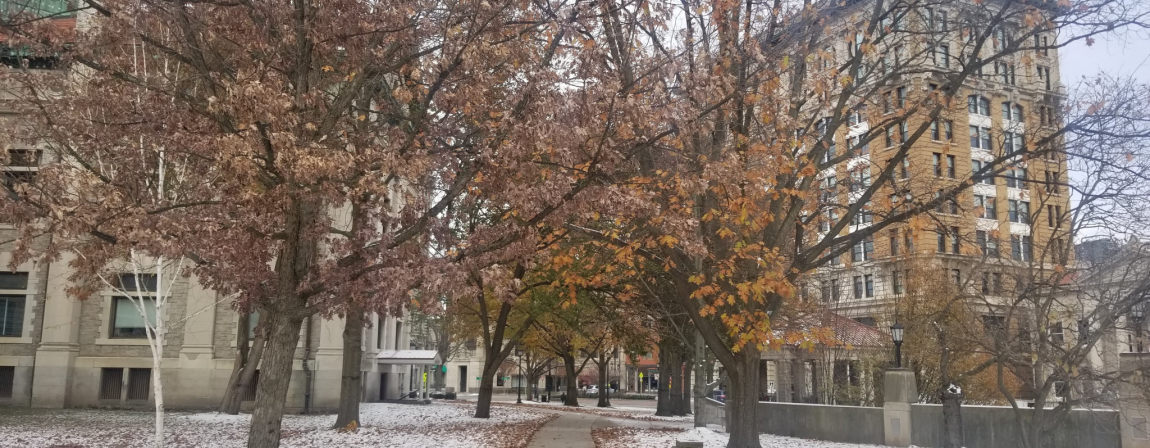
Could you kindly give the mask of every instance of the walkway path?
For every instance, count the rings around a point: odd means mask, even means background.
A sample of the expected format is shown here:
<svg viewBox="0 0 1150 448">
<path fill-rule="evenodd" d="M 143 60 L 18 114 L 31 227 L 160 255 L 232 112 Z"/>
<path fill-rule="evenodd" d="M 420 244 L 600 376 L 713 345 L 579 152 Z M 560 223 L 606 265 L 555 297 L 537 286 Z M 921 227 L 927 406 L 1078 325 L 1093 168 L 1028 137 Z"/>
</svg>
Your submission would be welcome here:
<svg viewBox="0 0 1150 448">
<path fill-rule="evenodd" d="M 595 446 L 591 433 L 593 429 L 617 426 L 622 426 L 646 429 L 653 427 L 680 427 L 684 429 L 689 429 L 693 426 L 688 422 L 655 422 L 630 419 L 612 418 L 593 414 L 555 410 L 559 417 L 543 426 L 533 437 L 528 448 L 594 448 Z"/>
<path fill-rule="evenodd" d="M 596 448 L 590 432 L 599 420 L 606 420 L 606 418 L 596 415 L 572 412 L 557 411 L 558 418 L 548 423 L 535 433 L 528 448 Z"/>
</svg>

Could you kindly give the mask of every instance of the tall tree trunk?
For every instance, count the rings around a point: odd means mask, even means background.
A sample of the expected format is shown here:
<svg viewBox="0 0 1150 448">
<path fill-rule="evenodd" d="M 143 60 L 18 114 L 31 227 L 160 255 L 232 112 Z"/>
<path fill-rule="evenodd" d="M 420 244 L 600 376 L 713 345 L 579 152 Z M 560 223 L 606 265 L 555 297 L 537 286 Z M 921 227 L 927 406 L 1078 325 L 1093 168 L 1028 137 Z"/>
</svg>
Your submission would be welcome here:
<svg viewBox="0 0 1150 448">
<path fill-rule="evenodd" d="M 280 442 L 281 426 L 291 376 L 295 350 L 300 338 L 300 332 L 304 317 L 296 309 L 294 314 L 277 310 L 269 311 L 270 335 L 257 388 L 256 400 L 251 422 L 247 448 L 277 448 Z"/>
<path fill-rule="evenodd" d="M 701 334 L 696 329 L 693 359 L 697 360 L 693 364 L 695 365 L 693 395 L 695 400 L 694 413 L 694 427 L 706 427 L 703 413 L 704 399 L 707 393 L 707 389 L 706 384 L 710 382 L 710 372 L 704 373 L 705 367 L 710 364 L 706 362 L 707 356 L 705 343 Z"/>
<path fill-rule="evenodd" d="M 670 392 L 668 386 L 668 382 L 672 353 L 672 344 L 668 338 L 663 338 L 658 345 L 658 368 L 660 376 L 657 385 L 656 396 L 657 400 L 656 413 L 657 416 L 669 416 L 673 415 L 673 407 L 671 403 Z"/>
<path fill-rule="evenodd" d="M 730 387 L 726 409 L 727 430 L 730 436 L 727 448 L 760 448 L 758 423 L 759 371 L 760 351 L 751 344 L 747 344 L 737 352 L 733 353 L 735 361 L 733 366 L 728 366 L 728 379 Z"/>
<path fill-rule="evenodd" d="M 500 364 L 495 364 L 489 359 L 485 359 L 485 366 L 480 381 L 480 388 L 474 418 L 490 418 L 490 412 L 493 395 L 494 379 L 497 373 L 497 366 Z"/>
<path fill-rule="evenodd" d="M 944 385 L 944 389 L 942 393 L 941 392 L 944 429 L 943 440 L 943 448 L 962 448 L 964 445 L 963 426 L 961 414 L 961 405 L 963 398 L 961 392 L 949 390 L 949 385 Z"/>
<path fill-rule="evenodd" d="M 681 378 L 680 399 L 678 414 L 683 416 L 692 414 L 692 389 L 691 385 L 692 373 L 694 366 L 693 358 L 688 357 L 687 362 L 683 363 Z"/>
<path fill-rule="evenodd" d="M 677 416 L 683 415 L 681 412 L 683 396 L 682 379 L 682 354 L 677 350 L 670 354 L 670 360 L 668 367 L 669 371 L 663 375 L 667 378 L 669 394 L 669 400 L 668 402 L 671 414 Z"/>
<path fill-rule="evenodd" d="M 261 359 L 266 346 L 266 339 L 264 330 L 257 324 L 256 336 L 252 341 L 250 350 L 248 350 L 248 336 L 247 325 L 242 326 L 243 335 L 241 339 L 244 354 L 240 370 L 233 383 L 230 383 L 225 393 L 225 397 L 220 409 L 221 413 L 236 415 L 240 412 L 241 407 L 246 391 L 253 380 L 259 368 Z"/>
<path fill-rule="evenodd" d="M 283 228 L 286 234 L 276 261 L 275 271 L 276 275 L 275 295 L 268 297 L 270 303 L 260 308 L 268 311 L 267 320 L 268 328 L 262 329 L 269 338 L 257 387 L 255 406 L 250 425 L 247 448 L 278 448 L 280 440 L 282 419 L 291 377 L 295 350 L 300 337 L 301 326 L 307 316 L 306 299 L 298 294 L 299 286 L 310 274 L 317 255 L 318 241 L 307 233 L 319 222 L 322 205 L 319 201 L 302 200 L 293 197 Z"/>
<path fill-rule="evenodd" d="M 343 355 L 340 398 L 337 417 L 334 424 L 334 428 L 344 428 L 354 422 L 360 422 L 359 412 L 362 390 L 363 329 L 365 325 L 365 317 L 363 311 L 354 307 L 350 307 L 347 314 L 343 334 Z"/>
<path fill-rule="evenodd" d="M 484 367 L 480 383 L 480 390 L 477 403 L 475 418 L 490 418 L 490 412 L 493 395 L 495 378 L 499 372 L 499 368 L 506 359 L 506 356 L 500 356 L 504 347 L 503 342 L 503 328 L 498 328 L 495 333 L 495 337 L 491 338 L 492 342 L 486 349 L 486 355 L 484 361 Z"/>
<path fill-rule="evenodd" d="M 567 378 L 566 385 L 566 399 L 563 404 L 566 406 L 578 407 L 578 381 L 574 355 L 568 353 L 562 356 L 564 363 L 565 370 Z"/>
<path fill-rule="evenodd" d="M 609 369 L 609 361 L 610 359 L 605 352 L 600 351 L 598 358 L 598 373 L 599 377 L 598 384 L 599 389 L 597 407 L 610 407 L 609 390 L 610 387 L 608 379 Z"/>
</svg>

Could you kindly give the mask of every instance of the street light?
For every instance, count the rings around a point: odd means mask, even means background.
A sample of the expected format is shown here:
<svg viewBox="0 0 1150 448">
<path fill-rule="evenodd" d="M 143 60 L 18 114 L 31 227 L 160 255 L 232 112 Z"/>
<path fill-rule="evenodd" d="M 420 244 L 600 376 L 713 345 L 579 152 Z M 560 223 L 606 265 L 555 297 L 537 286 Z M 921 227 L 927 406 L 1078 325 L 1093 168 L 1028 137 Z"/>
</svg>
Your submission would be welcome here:
<svg viewBox="0 0 1150 448">
<path fill-rule="evenodd" d="M 901 347 L 903 340 L 904 332 L 904 328 L 901 324 L 897 322 L 890 327 L 892 339 L 895 345 L 896 368 L 901 368 Z"/>
<path fill-rule="evenodd" d="M 519 374 L 517 380 L 518 384 L 517 391 L 517 404 L 522 404 L 521 395 L 523 383 L 522 368 L 522 351 L 516 347 L 515 354 L 517 358 L 517 363 Z"/>
</svg>

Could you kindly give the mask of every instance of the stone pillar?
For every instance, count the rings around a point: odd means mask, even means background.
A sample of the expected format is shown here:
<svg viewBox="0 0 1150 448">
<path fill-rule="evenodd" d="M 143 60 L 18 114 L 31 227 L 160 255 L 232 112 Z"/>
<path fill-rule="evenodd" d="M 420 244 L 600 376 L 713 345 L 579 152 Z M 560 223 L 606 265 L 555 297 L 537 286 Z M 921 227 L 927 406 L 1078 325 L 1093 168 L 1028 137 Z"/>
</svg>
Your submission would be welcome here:
<svg viewBox="0 0 1150 448">
<path fill-rule="evenodd" d="M 883 408 L 885 444 L 889 446 L 905 447 L 911 445 L 911 404 L 919 401 L 914 373 L 906 369 L 892 369 L 886 371 L 884 377 L 884 404 Z"/>
<path fill-rule="evenodd" d="M 334 316 L 330 319 L 319 319 L 313 330 L 319 330 L 319 344 L 313 351 L 315 358 L 314 364 L 313 379 L 312 401 L 313 407 L 324 408 L 334 408 L 338 406 L 341 389 L 343 349 L 343 333 L 346 320 L 342 317 Z"/>
<path fill-rule="evenodd" d="M 790 366 L 791 384 L 793 385 L 792 402 L 802 402 L 805 397 L 806 383 L 805 373 L 806 367 L 806 363 L 801 359 L 796 359 L 790 362 Z"/>
<path fill-rule="evenodd" d="M 207 407 L 218 405 L 229 377 L 231 364 L 227 363 L 227 369 L 216 370 L 213 347 L 215 334 L 214 329 L 219 296 L 215 291 L 206 289 L 194 275 L 186 280 L 188 284 L 184 322 L 172 330 L 182 331 L 183 339 L 178 358 L 178 369 L 165 368 L 163 373 L 165 384 L 178 384 L 181 386 L 164 389 L 168 402 L 193 407 Z"/>
<path fill-rule="evenodd" d="M 61 255 L 60 260 L 51 263 L 48 268 L 48 275 L 43 314 L 42 337 L 36 352 L 31 403 L 33 407 L 61 408 L 70 405 L 70 395 L 75 364 L 79 351 L 79 324 L 81 312 L 81 302 L 68 295 L 67 290 L 70 283 L 68 277 L 73 270 L 67 265 L 76 257 L 66 251 Z M 93 398 L 96 392 L 92 390 Z"/>
<path fill-rule="evenodd" d="M 792 402 L 791 385 L 791 372 L 790 361 L 783 359 L 775 362 L 776 392 L 776 400 L 781 403 Z"/>
</svg>

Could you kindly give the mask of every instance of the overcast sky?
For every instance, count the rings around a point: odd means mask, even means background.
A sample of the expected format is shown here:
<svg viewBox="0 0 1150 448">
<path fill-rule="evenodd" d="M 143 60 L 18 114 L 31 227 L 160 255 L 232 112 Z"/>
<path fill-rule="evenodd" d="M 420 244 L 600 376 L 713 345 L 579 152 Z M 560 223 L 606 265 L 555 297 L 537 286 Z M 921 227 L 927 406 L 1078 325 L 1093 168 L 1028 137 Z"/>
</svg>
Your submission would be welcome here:
<svg viewBox="0 0 1150 448">
<path fill-rule="evenodd" d="M 1133 75 L 1143 82 L 1150 82 L 1150 35 L 1132 32 L 1125 32 L 1118 35 L 1112 34 L 1099 37 L 1093 46 L 1087 46 L 1084 42 L 1074 43 L 1061 51 L 1060 58 L 1063 80 L 1066 85 L 1072 85 L 1084 76 L 1090 77 L 1102 71 L 1115 75 Z"/>
</svg>

